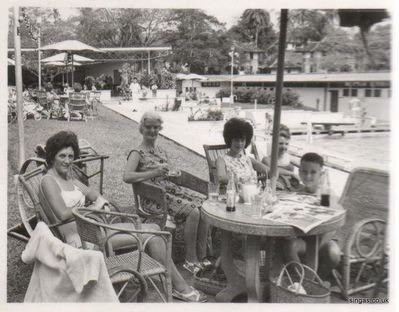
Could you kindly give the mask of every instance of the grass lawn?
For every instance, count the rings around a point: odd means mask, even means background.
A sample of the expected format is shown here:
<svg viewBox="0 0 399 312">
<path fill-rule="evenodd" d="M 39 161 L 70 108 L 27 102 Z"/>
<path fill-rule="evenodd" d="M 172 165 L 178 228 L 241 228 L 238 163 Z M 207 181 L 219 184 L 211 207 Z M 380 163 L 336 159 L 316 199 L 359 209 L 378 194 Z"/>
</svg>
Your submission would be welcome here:
<svg viewBox="0 0 399 312">
<path fill-rule="evenodd" d="M 133 205 L 132 187 L 122 182 L 122 175 L 128 151 L 141 142 L 141 138 L 137 123 L 101 106 L 99 106 L 99 116 L 94 120 L 90 120 L 86 123 L 81 121 L 77 121 L 45 120 L 36 121 L 32 119 L 25 121 L 25 159 L 34 156 L 34 147 L 40 143 L 44 144 L 49 136 L 61 130 L 70 130 L 75 132 L 79 138 L 88 140 L 99 153 L 111 156 L 105 161 L 104 182 L 104 196 L 123 206 Z M 7 302 L 22 302 L 29 282 L 33 266 L 24 264 L 21 260 L 21 253 L 26 245 L 15 238 L 7 238 Z M 13 176 L 18 173 L 18 141 L 17 122 L 8 126 L 8 228 L 20 222 Z M 178 156 L 181 160 L 180 164 L 181 168 L 204 179 L 208 179 L 208 167 L 205 159 L 197 155 L 165 138 L 161 137 L 157 141 L 167 152 L 172 161 Z"/>
</svg>

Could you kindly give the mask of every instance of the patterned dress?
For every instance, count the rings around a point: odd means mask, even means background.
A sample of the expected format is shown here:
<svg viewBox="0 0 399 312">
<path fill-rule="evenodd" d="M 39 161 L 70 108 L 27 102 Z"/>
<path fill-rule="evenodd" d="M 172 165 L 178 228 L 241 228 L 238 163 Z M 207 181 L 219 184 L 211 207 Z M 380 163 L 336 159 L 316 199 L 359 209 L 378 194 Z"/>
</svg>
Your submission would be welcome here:
<svg viewBox="0 0 399 312">
<path fill-rule="evenodd" d="M 226 169 L 229 175 L 233 173 L 235 181 L 252 182 L 256 184 L 257 182 L 257 173 L 253 168 L 251 160 L 249 156 L 242 154 L 238 157 L 233 157 L 226 154 L 222 157 L 226 165 Z"/>
<path fill-rule="evenodd" d="M 206 199 L 206 196 L 192 190 L 175 184 L 166 177 L 160 177 L 150 178 L 149 182 L 164 188 L 166 192 L 166 197 L 168 205 L 168 214 L 173 217 L 176 223 L 181 223 L 185 221 L 186 217 L 190 214 L 193 209 L 200 209 L 204 200 Z M 166 152 L 157 145 L 154 150 L 148 151 L 144 150 L 139 147 L 130 151 L 128 159 L 133 152 L 138 153 L 140 157 L 137 169 L 138 172 L 143 172 L 152 170 L 160 164 L 166 164 L 168 160 Z M 159 205 L 148 199 L 141 199 L 141 205 L 144 210 L 148 212 L 157 214 L 161 213 Z M 153 222 L 156 220 L 150 220 Z"/>
</svg>

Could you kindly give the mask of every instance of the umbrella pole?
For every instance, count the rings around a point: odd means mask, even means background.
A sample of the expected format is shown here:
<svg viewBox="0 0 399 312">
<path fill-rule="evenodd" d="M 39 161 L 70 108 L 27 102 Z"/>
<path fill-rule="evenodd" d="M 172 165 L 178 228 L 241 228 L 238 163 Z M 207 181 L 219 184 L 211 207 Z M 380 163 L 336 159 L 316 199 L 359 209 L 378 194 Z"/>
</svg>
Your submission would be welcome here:
<svg viewBox="0 0 399 312">
<path fill-rule="evenodd" d="M 19 165 L 20 169 L 25 160 L 24 135 L 23 107 L 23 98 L 22 73 L 21 50 L 20 24 L 19 19 L 19 7 L 15 5 L 14 10 L 14 37 L 15 59 L 15 76 L 16 88 L 17 110 L 18 136 L 18 145 Z"/>
<path fill-rule="evenodd" d="M 73 70 L 74 72 L 73 55 L 71 52 L 71 58 L 72 62 L 71 62 L 72 64 L 71 71 L 72 69 L 71 74 L 72 79 L 71 83 L 72 88 L 73 87 L 74 81 L 74 74 Z"/>
<path fill-rule="evenodd" d="M 272 187 L 274 193 L 276 189 L 277 171 L 278 148 L 279 138 L 279 132 L 281 112 L 282 92 L 283 86 L 284 64 L 287 28 L 288 10 L 282 8 L 280 16 L 280 32 L 279 36 L 278 59 L 277 71 L 276 84 L 276 99 L 274 108 L 273 127 L 272 149 L 271 158 L 271 174 L 270 172 Z"/>
</svg>

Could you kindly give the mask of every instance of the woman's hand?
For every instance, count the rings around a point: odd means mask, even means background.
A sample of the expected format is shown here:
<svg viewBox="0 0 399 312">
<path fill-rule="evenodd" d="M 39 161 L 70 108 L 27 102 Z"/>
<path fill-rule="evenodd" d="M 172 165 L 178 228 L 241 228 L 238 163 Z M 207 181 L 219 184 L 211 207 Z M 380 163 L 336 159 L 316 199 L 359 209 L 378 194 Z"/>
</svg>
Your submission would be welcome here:
<svg viewBox="0 0 399 312">
<path fill-rule="evenodd" d="M 167 164 L 159 164 L 155 169 L 157 173 L 157 176 L 166 176 L 168 174 L 169 170 L 169 165 Z"/>
<path fill-rule="evenodd" d="M 108 212 L 109 210 L 109 203 L 103 196 L 99 196 L 96 200 L 92 205 L 92 209 L 99 210 L 104 208 L 106 211 L 108 206 Z"/>
</svg>

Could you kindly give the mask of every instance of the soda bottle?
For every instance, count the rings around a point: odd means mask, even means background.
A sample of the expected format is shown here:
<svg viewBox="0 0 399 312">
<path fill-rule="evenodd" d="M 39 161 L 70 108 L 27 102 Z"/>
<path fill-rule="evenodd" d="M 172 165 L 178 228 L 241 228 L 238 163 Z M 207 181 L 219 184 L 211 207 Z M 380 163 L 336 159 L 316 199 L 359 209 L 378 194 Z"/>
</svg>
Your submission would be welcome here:
<svg viewBox="0 0 399 312">
<path fill-rule="evenodd" d="M 320 205 L 322 206 L 329 207 L 330 205 L 330 184 L 329 177 L 327 169 L 325 169 L 322 177 L 322 181 L 320 193 Z"/>
<path fill-rule="evenodd" d="M 236 187 L 233 173 L 230 173 L 230 175 L 228 183 L 226 187 L 226 211 L 231 212 L 235 211 L 236 193 Z"/>
<path fill-rule="evenodd" d="M 263 196 L 263 213 L 265 214 L 271 211 L 272 209 L 271 210 L 273 203 L 273 193 L 270 180 L 271 179 L 267 179 L 266 182 L 265 189 L 264 187 L 262 198 Z"/>
</svg>

